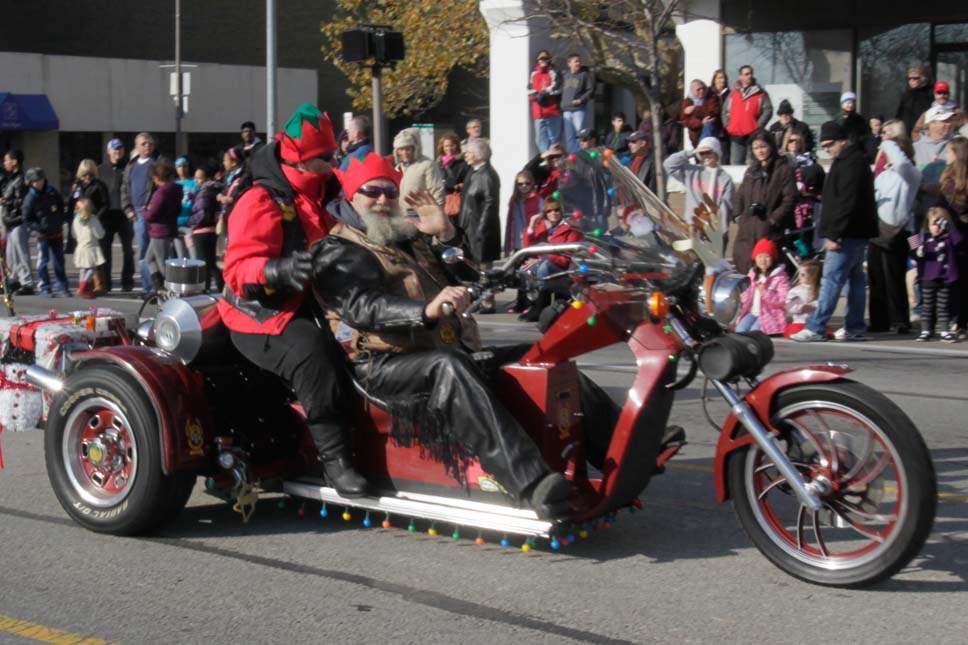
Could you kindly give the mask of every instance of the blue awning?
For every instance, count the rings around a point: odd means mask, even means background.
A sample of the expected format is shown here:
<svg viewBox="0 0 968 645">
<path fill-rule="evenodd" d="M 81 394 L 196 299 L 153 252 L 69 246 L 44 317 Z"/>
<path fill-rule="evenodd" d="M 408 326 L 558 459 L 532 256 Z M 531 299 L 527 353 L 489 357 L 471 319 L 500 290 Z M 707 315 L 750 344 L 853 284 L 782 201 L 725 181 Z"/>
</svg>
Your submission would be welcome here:
<svg viewBox="0 0 968 645">
<path fill-rule="evenodd" d="M 43 94 L 16 94 L 0 92 L 0 130 L 59 130 L 59 120 L 47 96 Z"/>
</svg>

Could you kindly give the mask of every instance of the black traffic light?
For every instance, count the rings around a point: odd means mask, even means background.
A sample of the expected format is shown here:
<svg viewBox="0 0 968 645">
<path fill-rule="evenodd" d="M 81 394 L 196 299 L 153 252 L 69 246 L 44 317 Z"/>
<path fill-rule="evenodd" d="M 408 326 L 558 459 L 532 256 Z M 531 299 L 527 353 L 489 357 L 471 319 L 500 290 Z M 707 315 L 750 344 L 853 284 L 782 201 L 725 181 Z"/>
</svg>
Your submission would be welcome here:
<svg viewBox="0 0 968 645">
<path fill-rule="evenodd" d="M 355 29 L 344 31 L 341 36 L 342 51 L 341 58 L 346 62 L 363 62 L 371 59 L 378 65 L 392 65 L 397 61 L 403 60 L 405 56 L 405 46 L 402 32 L 393 31 L 389 26 L 364 24 Z"/>
</svg>

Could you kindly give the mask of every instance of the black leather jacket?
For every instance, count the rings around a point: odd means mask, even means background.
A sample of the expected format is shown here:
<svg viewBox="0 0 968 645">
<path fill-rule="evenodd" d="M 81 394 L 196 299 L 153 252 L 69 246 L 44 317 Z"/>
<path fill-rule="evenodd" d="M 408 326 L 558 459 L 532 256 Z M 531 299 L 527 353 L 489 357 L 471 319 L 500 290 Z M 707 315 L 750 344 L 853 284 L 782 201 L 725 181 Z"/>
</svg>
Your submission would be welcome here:
<svg viewBox="0 0 968 645">
<path fill-rule="evenodd" d="M 27 189 L 24 179 L 24 175 L 22 171 L 17 172 L 5 178 L 2 190 L 2 196 L 5 201 L 2 208 L 2 216 L 3 224 L 10 230 L 23 224 L 23 217 L 21 208 Z"/>
<path fill-rule="evenodd" d="M 433 323 L 425 318 L 424 311 L 427 303 L 394 294 L 388 290 L 385 273 L 373 253 L 354 242 L 330 235 L 313 246 L 313 285 L 316 296 L 327 305 L 339 311 L 341 320 L 358 331 L 394 332 L 429 328 Z M 474 281 L 476 274 L 467 265 L 445 265 L 440 260 L 440 267 L 456 286 L 461 278 Z M 455 237 L 449 244 L 432 243 L 429 237 L 425 239 L 438 258 L 448 246 L 459 246 L 467 252 L 468 246 L 466 237 L 459 228 Z M 395 246 L 409 254 L 408 244 L 404 243 Z"/>
</svg>

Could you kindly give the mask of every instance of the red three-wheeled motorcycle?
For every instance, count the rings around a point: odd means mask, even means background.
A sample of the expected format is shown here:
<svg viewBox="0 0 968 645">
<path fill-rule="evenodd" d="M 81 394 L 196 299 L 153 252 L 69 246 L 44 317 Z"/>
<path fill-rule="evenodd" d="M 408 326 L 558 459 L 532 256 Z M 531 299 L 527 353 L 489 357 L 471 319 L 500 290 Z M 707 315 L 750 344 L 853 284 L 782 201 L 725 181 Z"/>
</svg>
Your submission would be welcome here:
<svg viewBox="0 0 968 645">
<path fill-rule="evenodd" d="M 143 321 L 133 342 L 69 353 L 57 371 L 33 365 L 27 377 L 50 397 L 45 443 L 48 472 L 57 497 L 70 517 L 91 530 L 124 535 L 143 533 L 168 520 L 186 504 L 197 478 L 247 517 L 260 490 L 273 490 L 320 504 L 320 512 L 362 512 L 364 524 L 399 521 L 414 530 L 417 522 L 524 538 L 525 550 L 545 538 L 556 549 L 623 508 L 636 506 L 648 482 L 681 447 L 685 435 L 671 423 L 676 392 L 698 375 L 729 404 L 715 453 L 713 484 L 718 501 L 732 500 L 740 522 L 758 549 L 780 568 L 803 580 L 834 586 L 863 586 L 895 573 L 917 555 L 932 527 L 937 488 L 930 456 L 919 433 L 904 412 L 884 396 L 850 378 L 846 366 L 812 365 L 758 378 L 774 354 L 768 337 L 726 333 L 723 323 L 735 314 L 741 283 L 734 275 L 721 274 L 703 288 L 702 243 L 718 226 L 707 217 L 705 232 L 655 205 L 638 182 L 612 157 L 582 154 L 562 178 L 562 197 L 573 215 L 580 210 L 589 233 L 584 243 L 524 248 L 481 275 L 474 289 L 481 303 L 506 287 L 523 288 L 519 268 L 527 259 L 550 253 L 572 257 L 571 269 L 553 277 L 561 295 L 541 338 L 515 363 L 502 366 L 494 378 L 494 390 L 539 445 L 549 465 L 565 474 L 576 488 L 570 516 L 550 522 L 509 500 L 498 483 L 472 459 L 460 484 L 418 446 L 402 446 L 391 439 L 388 412 L 360 386 L 355 432 L 356 469 L 368 477 L 375 495 L 346 500 L 324 483 L 299 404 L 281 382 L 244 361 L 234 350 L 218 317 L 215 297 L 194 292 L 190 262 L 169 270 L 169 296 L 156 316 Z M 627 343 L 638 369 L 626 401 L 611 413 L 598 413 L 583 395 L 575 357 L 618 343 Z M 631 236 L 623 225 L 607 231 L 607 216 L 632 212 L 648 220 Z M 587 456 L 596 441 L 602 443 L 600 468 L 589 467 Z M 446 260 L 463 261 L 455 250 Z"/>
</svg>

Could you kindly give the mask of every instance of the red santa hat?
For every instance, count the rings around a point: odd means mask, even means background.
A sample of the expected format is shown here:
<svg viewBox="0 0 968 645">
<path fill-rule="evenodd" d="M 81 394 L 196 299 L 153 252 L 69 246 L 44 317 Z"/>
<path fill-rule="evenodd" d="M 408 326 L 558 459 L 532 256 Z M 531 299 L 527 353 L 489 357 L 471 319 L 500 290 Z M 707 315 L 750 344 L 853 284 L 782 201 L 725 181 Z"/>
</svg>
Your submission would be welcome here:
<svg viewBox="0 0 968 645">
<path fill-rule="evenodd" d="M 275 140 L 279 142 L 280 155 L 282 159 L 292 162 L 301 162 L 314 158 L 330 155 L 338 148 L 328 114 L 322 112 L 314 105 L 307 102 L 299 106 L 281 131 L 274 136 Z"/>
<path fill-rule="evenodd" d="M 391 181 L 399 187 L 402 176 L 393 166 L 392 160 L 371 152 L 367 154 L 363 161 L 351 156 L 347 171 L 334 170 L 342 186 L 344 194 L 348 200 L 352 198 L 361 186 L 375 179 L 386 179 Z"/>
</svg>

